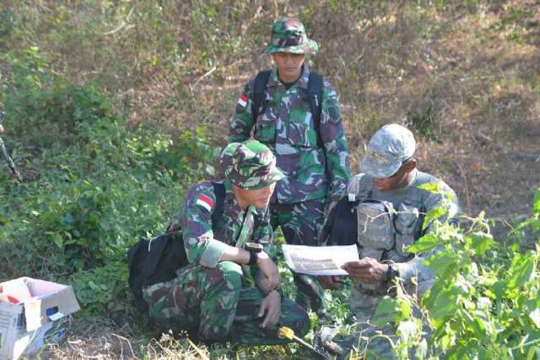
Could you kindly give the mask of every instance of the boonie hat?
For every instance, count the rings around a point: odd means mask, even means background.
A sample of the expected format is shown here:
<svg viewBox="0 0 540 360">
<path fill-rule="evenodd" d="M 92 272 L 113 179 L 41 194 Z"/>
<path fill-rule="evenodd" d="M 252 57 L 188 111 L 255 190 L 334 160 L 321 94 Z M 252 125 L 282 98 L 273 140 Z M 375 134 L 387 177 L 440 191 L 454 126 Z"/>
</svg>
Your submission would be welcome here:
<svg viewBox="0 0 540 360">
<path fill-rule="evenodd" d="M 416 142 L 411 131 L 401 125 L 395 124 L 389 124 L 384 126 L 375 133 L 369 142 L 367 148 L 367 152 L 360 165 L 361 171 L 370 176 L 376 178 L 387 178 L 395 174 L 404 162 L 409 159 L 414 155 L 416 148 Z"/>
<path fill-rule="evenodd" d="M 275 21 L 273 25 L 271 39 L 268 45 L 263 51 L 264 54 L 270 54 L 280 52 L 286 52 L 296 54 L 316 54 L 318 50 L 318 44 L 313 40 L 308 39 L 304 25 L 296 18 L 289 18 L 285 17 Z"/>
<path fill-rule="evenodd" d="M 231 143 L 225 147 L 221 154 L 220 161 L 221 168 L 231 183 L 243 189 L 254 190 L 263 188 L 281 179 L 285 176 L 276 166 L 276 158 L 270 149 L 265 145 L 256 140 L 249 140 L 242 143 Z"/>
</svg>

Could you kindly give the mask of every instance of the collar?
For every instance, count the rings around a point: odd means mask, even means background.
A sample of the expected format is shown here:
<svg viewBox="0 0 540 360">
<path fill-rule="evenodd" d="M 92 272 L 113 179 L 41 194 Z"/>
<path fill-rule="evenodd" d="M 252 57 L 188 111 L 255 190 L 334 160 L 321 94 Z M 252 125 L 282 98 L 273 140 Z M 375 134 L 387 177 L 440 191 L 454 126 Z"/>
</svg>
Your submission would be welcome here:
<svg viewBox="0 0 540 360">
<path fill-rule="evenodd" d="M 229 179 L 224 179 L 223 182 L 226 192 L 226 201 L 230 202 L 231 205 L 236 209 L 239 214 L 245 214 L 249 211 L 256 213 L 257 213 L 257 209 L 251 205 L 249 205 L 246 209 L 242 209 L 236 198 L 232 185 L 232 184 Z"/>
<path fill-rule="evenodd" d="M 308 66 L 304 63 L 300 77 L 297 82 L 297 86 L 300 88 L 307 90 L 308 88 L 309 76 L 310 72 Z M 277 68 L 274 68 L 270 76 L 267 87 L 276 87 L 282 84 L 278 77 L 277 72 Z"/>
</svg>

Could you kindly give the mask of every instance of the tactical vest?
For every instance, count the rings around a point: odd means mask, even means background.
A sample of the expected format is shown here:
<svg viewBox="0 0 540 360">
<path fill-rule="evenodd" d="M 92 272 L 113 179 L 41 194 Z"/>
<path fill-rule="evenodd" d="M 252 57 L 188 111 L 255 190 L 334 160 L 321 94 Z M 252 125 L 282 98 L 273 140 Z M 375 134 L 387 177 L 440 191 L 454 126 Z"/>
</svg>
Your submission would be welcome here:
<svg viewBox="0 0 540 360">
<path fill-rule="evenodd" d="M 415 256 L 407 251 L 408 246 L 412 245 L 416 239 L 422 235 L 423 209 L 418 209 L 401 203 L 396 210 L 391 202 L 370 199 L 371 193 L 370 189 L 366 189 L 366 193 L 361 195 L 361 200 L 350 201 L 347 197 L 342 198 L 330 213 L 321 233 L 321 242 L 327 245 L 346 245 L 357 244 L 360 258 L 370 257 L 382 262 L 405 262 Z M 378 284 L 361 284 L 361 288 L 369 293 L 382 295 L 388 291 L 388 283 L 380 283 Z"/>
</svg>

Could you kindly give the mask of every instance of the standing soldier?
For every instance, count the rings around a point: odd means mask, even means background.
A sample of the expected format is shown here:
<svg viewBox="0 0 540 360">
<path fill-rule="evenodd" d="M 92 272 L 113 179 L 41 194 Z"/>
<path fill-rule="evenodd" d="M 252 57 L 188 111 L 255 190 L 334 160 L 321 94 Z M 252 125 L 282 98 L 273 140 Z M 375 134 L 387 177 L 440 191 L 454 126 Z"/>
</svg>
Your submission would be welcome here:
<svg viewBox="0 0 540 360">
<path fill-rule="evenodd" d="M 266 146 L 253 139 L 244 143 L 231 143 L 223 150 L 220 163 L 227 179 L 217 183 L 205 182 L 193 186 L 188 193 L 180 217 L 180 221 L 185 248 L 189 264 L 177 270 L 177 277 L 172 280 L 151 285 L 143 289 L 143 295 L 149 306 L 149 316 L 161 329 L 186 330 L 198 336 L 200 340 L 208 342 L 229 341 L 246 344 L 280 344 L 288 341 L 279 338 L 275 325 L 291 327 L 299 336 L 303 336 L 309 331 L 309 319 L 305 310 L 290 300 L 283 297 L 279 289 L 281 279 L 277 267 L 272 257 L 272 230 L 269 219 L 268 204 L 276 183 L 284 176 L 275 166 L 275 157 Z M 221 187 L 223 194 L 218 196 L 217 184 Z M 222 216 L 215 217 L 220 211 Z"/>
<path fill-rule="evenodd" d="M 350 177 L 348 150 L 336 92 L 320 75 L 309 71 L 305 63 L 306 54 L 315 54 L 318 49 L 317 43 L 307 37 L 303 24 L 297 18 L 281 18 L 274 22 L 271 39 L 263 53 L 272 55 L 276 68 L 269 71 L 264 71 L 249 80 L 238 101 L 235 115 L 230 125 L 229 142 L 244 141 L 252 136 L 269 147 L 276 156 L 277 166 L 286 177 L 276 185 L 270 204 L 272 227 L 280 225 L 287 244 L 316 246 L 319 232 L 324 222 L 324 215 L 345 194 L 347 183 Z M 306 308 L 310 307 L 319 313 L 323 312 L 322 289 L 316 280 L 308 276 L 295 274 L 295 282 L 298 289 L 296 302 Z"/>
</svg>

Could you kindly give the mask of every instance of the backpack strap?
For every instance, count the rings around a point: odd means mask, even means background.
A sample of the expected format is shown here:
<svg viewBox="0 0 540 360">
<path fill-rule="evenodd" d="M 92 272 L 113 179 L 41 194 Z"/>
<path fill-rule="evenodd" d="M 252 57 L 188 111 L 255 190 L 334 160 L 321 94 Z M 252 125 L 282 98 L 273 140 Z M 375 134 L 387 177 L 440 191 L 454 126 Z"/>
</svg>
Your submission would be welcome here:
<svg viewBox="0 0 540 360">
<path fill-rule="evenodd" d="M 260 72 L 257 74 L 255 79 L 253 96 L 251 108 L 253 122 L 253 126 L 255 126 L 258 117 L 259 111 L 260 106 L 264 98 L 266 89 L 272 70 L 268 69 Z"/>
<path fill-rule="evenodd" d="M 322 111 L 322 102 L 324 81 L 323 76 L 315 72 L 310 72 L 307 91 L 310 110 L 312 114 L 314 123 L 315 130 L 317 134 L 317 142 L 319 147 L 323 146 L 322 139 L 320 133 L 320 123 Z M 259 114 L 259 110 L 265 95 L 266 89 L 272 71 L 270 68 L 269 70 L 265 70 L 258 73 L 255 78 L 253 97 L 251 107 L 253 126 L 255 126 Z"/>
<path fill-rule="evenodd" d="M 315 130 L 317 134 L 317 138 L 318 146 L 321 147 L 323 146 L 320 130 L 320 123 L 322 111 L 323 84 L 324 86 L 323 78 L 321 75 L 315 72 L 310 72 L 309 76 L 308 89 L 308 95 L 310 110 L 312 114 L 314 123 Z"/>
<path fill-rule="evenodd" d="M 213 225 L 220 221 L 223 214 L 224 208 L 224 203 L 226 195 L 225 185 L 220 182 L 212 182 L 213 188 L 214 186 L 214 191 L 216 198 L 215 208 L 213 214 L 211 215 L 212 223 Z"/>
</svg>

